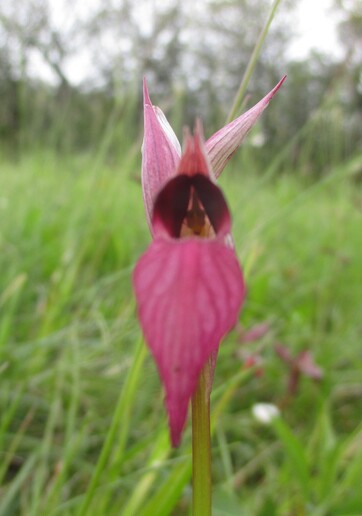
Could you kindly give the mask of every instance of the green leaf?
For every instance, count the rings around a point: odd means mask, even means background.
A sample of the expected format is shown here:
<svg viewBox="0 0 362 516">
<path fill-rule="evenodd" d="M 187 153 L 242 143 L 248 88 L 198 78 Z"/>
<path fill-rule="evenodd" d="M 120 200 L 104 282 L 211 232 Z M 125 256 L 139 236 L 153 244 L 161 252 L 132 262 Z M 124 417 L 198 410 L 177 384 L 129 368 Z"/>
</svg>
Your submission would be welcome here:
<svg viewBox="0 0 362 516">
<path fill-rule="evenodd" d="M 272 425 L 277 435 L 281 441 L 285 449 L 286 455 L 291 467 L 291 474 L 294 476 L 298 483 L 305 499 L 308 500 L 310 496 L 310 477 L 306 454 L 302 445 L 285 422 L 279 417 L 278 417 L 273 420 Z"/>
</svg>

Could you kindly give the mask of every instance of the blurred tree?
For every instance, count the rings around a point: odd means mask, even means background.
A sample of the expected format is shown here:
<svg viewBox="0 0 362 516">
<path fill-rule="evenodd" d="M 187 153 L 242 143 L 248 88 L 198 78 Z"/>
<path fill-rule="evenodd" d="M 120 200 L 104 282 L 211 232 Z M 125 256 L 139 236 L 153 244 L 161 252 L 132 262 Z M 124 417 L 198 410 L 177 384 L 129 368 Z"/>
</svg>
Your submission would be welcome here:
<svg viewBox="0 0 362 516">
<path fill-rule="evenodd" d="M 362 60 L 362 5 L 360 0 L 335 0 L 335 5 L 343 17 L 339 27 L 339 31 L 341 43 L 345 48 L 348 56 L 352 60 L 361 64 Z"/>
<path fill-rule="evenodd" d="M 19 127 L 19 123 L 18 100 L 17 91 L 19 83 L 15 76 L 14 70 L 11 63 L 11 59 L 8 52 L 8 50 L 5 46 L 0 48 L 0 98 L 4 100 L 0 104 L 0 134 L 2 142 L 10 143 L 13 136 L 18 133 Z"/>
<path fill-rule="evenodd" d="M 343 60 L 343 93 L 341 96 L 341 100 L 345 108 L 350 112 L 349 119 L 349 127 L 352 131 L 351 137 L 356 140 L 355 145 L 361 146 L 362 142 L 362 3 L 358 0 L 335 0 L 336 8 L 340 11 L 342 18 L 339 28 L 340 41 L 345 51 L 345 56 Z"/>
<path fill-rule="evenodd" d="M 0 21 L 1 29 L 9 41 L 8 46 L 14 54 L 14 65 L 19 67 L 19 72 L 28 72 L 29 62 L 32 53 L 39 53 L 52 70 L 59 81 L 62 89 L 70 88 L 70 84 L 64 69 L 65 58 L 75 50 L 74 41 L 77 30 L 74 26 L 72 31 L 60 30 L 53 26 L 49 2 L 45 0 L 19 0 L 15 3 L 3 3 L 0 12 Z"/>
<path fill-rule="evenodd" d="M 152 96 L 175 122 L 177 132 L 185 123 L 191 125 L 197 115 L 202 115 L 207 135 L 222 125 L 270 8 L 270 0 L 205 0 L 201 2 L 169 0 L 159 3 L 149 0 L 94 0 L 89 4 L 79 0 L 19 0 L 0 3 L 0 56 L 1 90 L 8 100 L 0 108 L 0 130 L 4 136 L 7 132 L 23 142 L 52 145 L 63 149 L 95 146 L 107 133 L 108 149 L 116 148 L 122 124 L 129 128 L 122 138 L 136 138 L 141 104 L 141 78 L 147 76 Z M 261 97 L 287 72 L 288 79 L 274 108 L 266 112 L 261 121 L 264 139 L 263 156 L 282 148 L 299 129 L 303 127 L 318 108 L 335 91 L 335 103 L 332 111 L 347 137 L 351 149 L 355 149 L 360 137 L 361 73 L 359 3 L 354 0 L 335 0 L 344 16 L 341 26 L 346 53 L 342 63 L 330 57 L 315 54 L 301 62 L 291 62 L 287 56 L 288 44 L 292 36 L 294 1 L 284 0 L 273 23 L 250 85 L 249 104 Z M 309 145 L 301 138 L 293 149 L 295 156 L 317 144 Z M 51 72 L 51 81 L 39 80 L 45 71 Z M 326 147 L 322 153 L 312 151 L 311 156 L 330 152 Z M 330 144 L 319 137 L 318 141 L 329 148 Z"/>
</svg>

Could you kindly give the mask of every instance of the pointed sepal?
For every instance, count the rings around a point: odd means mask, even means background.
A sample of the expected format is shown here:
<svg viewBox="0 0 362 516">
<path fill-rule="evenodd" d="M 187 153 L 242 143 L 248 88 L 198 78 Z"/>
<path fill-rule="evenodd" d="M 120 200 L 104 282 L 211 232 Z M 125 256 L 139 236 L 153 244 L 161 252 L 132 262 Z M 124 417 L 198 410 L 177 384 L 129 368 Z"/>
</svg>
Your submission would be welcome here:
<svg viewBox="0 0 362 516">
<path fill-rule="evenodd" d="M 205 175 L 211 179 L 215 179 L 211 169 L 210 162 L 206 151 L 201 120 L 198 119 L 196 122 L 193 136 L 191 136 L 188 130 L 185 130 L 183 147 L 184 147 L 180 162 L 178 168 L 177 173 L 192 176 L 199 174 Z"/>
<path fill-rule="evenodd" d="M 142 149 L 142 187 L 147 219 L 150 226 L 154 200 L 157 194 L 162 187 L 176 172 L 180 160 L 181 148 L 176 136 L 163 113 L 159 108 L 152 105 L 148 91 L 146 82 L 144 79 L 144 139 Z"/>
<path fill-rule="evenodd" d="M 218 131 L 205 142 L 206 150 L 214 173 L 216 178 L 220 175 L 229 160 L 241 144 L 246 135 L 250 130 L 259 118 L 264 110 L 268 105 L 270 101 L 286 79 L 286 75 L 279 82 L 266 96 L 250 109 L 239 117 Z"/>
</svg>

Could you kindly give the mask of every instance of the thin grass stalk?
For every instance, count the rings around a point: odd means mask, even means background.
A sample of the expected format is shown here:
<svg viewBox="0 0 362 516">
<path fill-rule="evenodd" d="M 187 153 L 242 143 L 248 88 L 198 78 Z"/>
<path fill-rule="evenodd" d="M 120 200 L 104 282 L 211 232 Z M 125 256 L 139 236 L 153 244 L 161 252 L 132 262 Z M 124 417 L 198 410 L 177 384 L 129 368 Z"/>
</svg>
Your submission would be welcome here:
<svg viewBox="0 0 362 516">
<path fill-rule="evenodd" d="M 111 425 L 109 429 L 105 440 L 97 463 L 87 491 L 77 514 L 77 516 L 85 516 L 89 514 L 89 509 L 97 490 L 101 476 L 104 472 L 106 465 L 110 458 L 116 439 L 118 440 L 119 432 L 123 422 L 125 413 L 127 413 L 129 407 L 133 402 L 133 395 L 129 396 L 130 385 L 135 385 L 139 380 L 143 362 L 146 355 L 146 348 L 143 343 L 142 339 L 140 339 L 137 346 L 134 356 L 134 360 L 127 377 L 125 385 L 120 394 Z M 134 388 L 130 390 L 134 393 Z"/>
<path fill-rule="evenodd" d="M 242 103 L 250 80 L 258 60 L 266 37 L 276 12 L 282 0 L 275 0 L 272 6 L 268 17 L 266 23 L 261 32 L 259 36 L 256 44 L 254 48 L 248 64 L 243 76 L 237 93 L 230 111 L 226 120 L 227 124 L 235 118 Z"/>
</svg>

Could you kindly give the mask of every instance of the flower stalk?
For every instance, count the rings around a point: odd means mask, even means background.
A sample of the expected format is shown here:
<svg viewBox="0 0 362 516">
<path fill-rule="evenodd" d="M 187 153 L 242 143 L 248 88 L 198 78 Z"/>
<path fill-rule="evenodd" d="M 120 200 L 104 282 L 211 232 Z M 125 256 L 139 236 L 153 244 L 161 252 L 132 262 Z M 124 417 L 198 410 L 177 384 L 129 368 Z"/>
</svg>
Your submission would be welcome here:
<svg viewBox="0 0 362 516">
<path fill-rule="evenodd" d="M 211 476 L 211 449 L 210 426 L 210 383 L 212 372 L 210 360 L 208 360 L 200 375 L 197 387 L 192 399 L 192 449 L 193 471 L 192 481 L 193 485 L 193 515 L 211 516 L 212 487 Z"/>
</svg>

